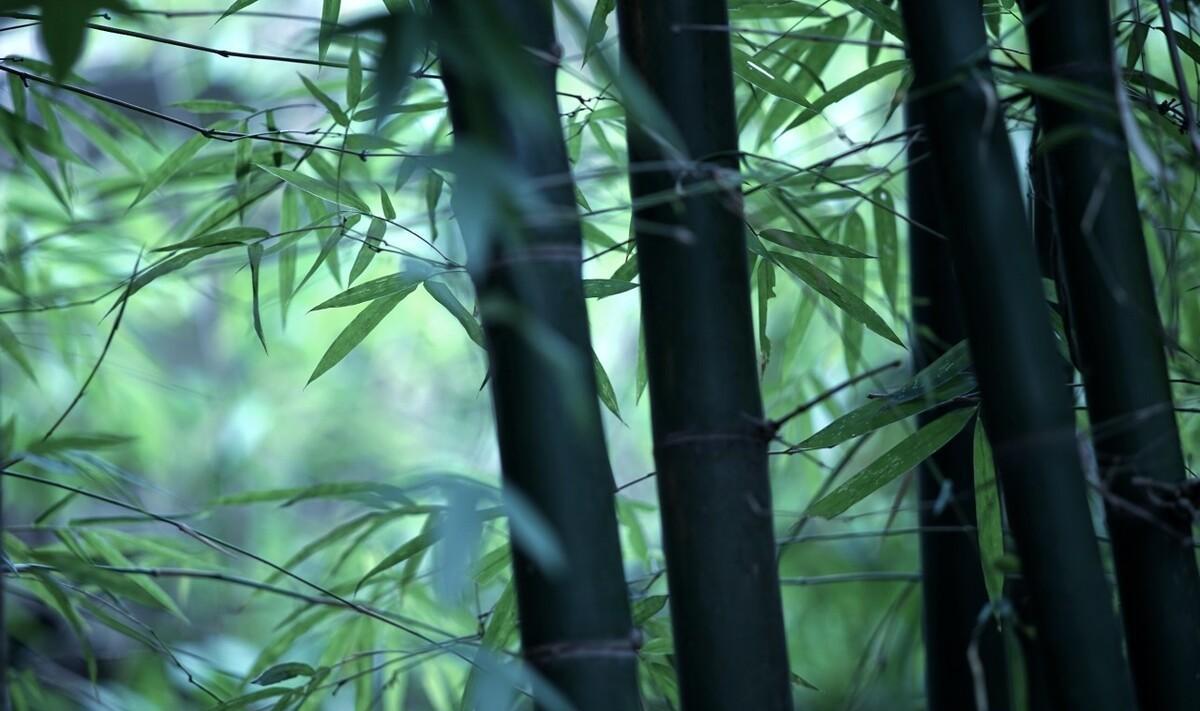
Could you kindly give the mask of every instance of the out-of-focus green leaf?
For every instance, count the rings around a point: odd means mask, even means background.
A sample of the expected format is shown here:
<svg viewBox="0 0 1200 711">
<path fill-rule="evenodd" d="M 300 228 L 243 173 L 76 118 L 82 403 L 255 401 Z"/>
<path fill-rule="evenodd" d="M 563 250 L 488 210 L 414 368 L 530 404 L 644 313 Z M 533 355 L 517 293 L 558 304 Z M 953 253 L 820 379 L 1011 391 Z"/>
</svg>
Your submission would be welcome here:
<svg viewBox="0 0 1200 711">
<path fill-rule="evenodd" d="M 765 371 L 771 356 L 771 342 L 768 336 L 769 301 L 776 296 L 774 289 L 776 281 L 775 264 L 768 259 L 761 259 L 758 264 L 756 278 L 758 322 L 758 332 L 760 355 L 760 370 Z"/>
<path fill-rule="evenodd" d="M 262 243 L 253 243 L 248 246 L 248 258 L 251 276 L 252 298 L 252 320 L 254 329 L 265 352 L 268 351 L 260 313 L 260 268 L 263 251 Z"/>
<path fill-rule="evenodd" d="M 316 672 L 310 665 L 298 662 L 287 662 L 272 666 L 254 679 L 251 683 L 261 686 L 270 686 L 299 676 L 310 677 Z"/>
<path fill-rule="evenodd" d="M 361 589 L 364 584 L 377 575 L 386 571 L 404 562 L 415 555 L 424 551 L 434 544 L 440 537 L 440 529 L 436 526 L 424 527 L 419 534 L 406 542 L 383 559 L 358 581 L 356 589 Z"/>
<path fill-rule="evenodd" d="M 342 126 L 349 126 L 349 118 L 340 106 L 327 94 L 306 77 L 302 75 L 298 75 L 304 85 L 311 95 L 315 98 L 324 106 L 336 123 Z"/>
<path fill-rule="evenodd" d="M 0 347 L 20 368 L 30 379 L 36 382 L 36 376 L 30 362 L 25 353 L 24 349 L 16 335 L 3 319 L 0 319 Z"/>
<path fill-rule="evenodd" d="M 608 18 L 615 9 L 616 4 L 615 0 L 596 0 L 588 25 L 583 60 L 584 65 L 591 54 L 604 39 L 608 30 Z"/>
<path fill-rule="evenodd" d="M 271 235 L 265 229 L 254 227 L 235 227 L 206 233 L 183 241 L 156 248 L 151 252 L 181 251 L 180 250 L 219 245 L 233 246 L 267 238 Z"/>
<path fill-rule="evenodd" d="M 341 6 L 341 0 L 323 0 L 322 6 L 321 23 L 318 38 L 318 55 L 320 60 L 324 60 L 333 37 L 337 30 Z"/>
<path fill-rule="evenodd" d="M 810 108 L 803 111 L 788 125 L 788 130 L 800 126 L 819 115 L 822 111 L 874 83 L 907 67 L 907 60 L 893 60 L 870 67 L 856 75 L 831 88 L 812 102 Z"/>
<path fill-rule="evenodd" d="M 207 143 L 209 139 L 201 133 L 191 137 L 172 152 L 146 179 L 130 207 L 133 207 L 164 184 L 190 161 Z"/>
</svg>

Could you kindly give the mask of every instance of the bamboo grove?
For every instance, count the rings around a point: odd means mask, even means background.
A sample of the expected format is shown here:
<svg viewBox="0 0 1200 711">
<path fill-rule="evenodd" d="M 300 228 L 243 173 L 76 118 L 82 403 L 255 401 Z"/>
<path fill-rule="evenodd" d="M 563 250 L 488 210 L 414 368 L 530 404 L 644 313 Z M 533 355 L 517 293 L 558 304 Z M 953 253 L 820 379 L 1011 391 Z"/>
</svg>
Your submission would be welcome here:
<svg viewBox="0 0 1200 711">
<path fill-rule="evenodd" d="M 1200 8 L 1166 0 L 435 0 L 165 3 L 120 0 L 0 1 L 3 243 L 0 247 L 0 698 L 4 709 L 142 708 L 685 711 L 925 708 L 931 711 L 1200 710 L 1200 577 L 1193 534 L 1200 504 L 1200 199 Z"/>
</svg>

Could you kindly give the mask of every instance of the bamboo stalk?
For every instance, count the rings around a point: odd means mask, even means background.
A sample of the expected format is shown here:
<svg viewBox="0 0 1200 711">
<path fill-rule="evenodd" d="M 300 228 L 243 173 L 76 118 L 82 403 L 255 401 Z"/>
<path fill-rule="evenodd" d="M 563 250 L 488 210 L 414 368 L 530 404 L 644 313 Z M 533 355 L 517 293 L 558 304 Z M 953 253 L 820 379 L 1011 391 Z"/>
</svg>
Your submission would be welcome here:
<svg viewBox="0 0 1200 711">
<path fill-rule="evenodd" d="M 966 428 L 921 466 L 918 476 L 921 566 L 923 579 L 923 627 L 926 656 L 926 696 L 928 711 L 970 711 L 977 708 L 977 691 L 982 691 L 989 711 L 1009 709 L 1007 661 L 1000 627 L 993 622 L 980 627 L 979 619 L 988 601 L 977 538 L 972 428 Z M 918 132 L 908 147 L 908 209 L 912 315 L 915 333 L 914 370 L 921 370 L 966 336 L 956 292 L 949 242 L 917 224 L 947 235 L 936 173 L 923 132 Z M 977 689 L 968 654 L 974 644 L 984 671 L 983 689 Z M 910 101 L 905 106 L 908 127 L 923 126 L 919 107 Z M 944 408 L 918 415 L 919 425 L 933 421 L 946 412 Z M 943 486 L 950 489 L 949 502 L 939 508 L 938 503 L 945 500 Z"/>
<path fill-rule="evenodd" d="M 1177 489 L 1186 476 L 1164 350 L 1164 343 L 1125 138 L 1116 103 L 1117 78 L 1107 4 L 1098 0 L 1026 0 L 1022 2 L 1034 70 L 1071 86 L 1072 93 L 1085 92 L 1092 105 L 1085 108 L 1050 94 L 1037 97 L 1038 116 L 1048 136 L 1072 131 L 1071 138 L 1048 143 L 1044 153 L 1060 240 L 1062 270 L 1078 349 L 1075 357 L 1086 388 L 1092 439 L 1103 485 L 1109 494 L 1106 510 L 1130 661 L 1141 708 L 1169 711 L 1200 708 L 1200 576 L 1191 547 L 1191 521 L 1156 505 L 1139 479 Z"/>
<path fill-rule="evenodd" d="M 677 666 L 683 707 L 689 711 L 743 709 L 786 711 L 792 704 L 779 582 L 774 552 L 767 453 L 770 430 L 764 419 L 757 373 L 739 176 L 730 43 L 728 33 L 682 29 L 691 26 L 729 26 L 725 0 L 619 0 L 617 4 L 624 74 L 643 83 L 679 136 L 679 161 L 631 111 L 627 124 L 631 165 L 666 167 L 658 170 L 630 170 L 632 199 L 676 193 L 676 198 L 634 210 L 657 475 Z M 706 195 L 690 194 L 707 185 Z"/>
<path fill-rule="evenodd" d="M 960 0 L 902 0 L 900 4 L 915 74 L 914 91 L 926 120 L 927 134 L 938 177 L 969 340 L 1010 523 L 1033 603 L 1039 640 L 1043 640 L 1052 691 L 1057 708 L 1122 711 L 1133 708 L 1133 693 L 1121 652 L 1121 640 L 1092 527 L 1085 486 L 1074 437 L 1074 418 L 1054 342 L 1003 114 L 987 62 L 987 44 L 979 4 Z"/>
<path fill-rule="evenodd" d="M 581 274 L 582 247 L 573 182 L 559 123 L 555 92 L 557 46 L 550 2 L 539 0 L 440 0 L 434 4 L 444 78 L 460 164 L 454 207 L 466 240 L 488 349 L 495 416 L 506 492 L 518 492 L 545 521 L 557 540 L 566 568 L 557 571 L 520 545 L 514 545 L 514 568 L 523 656 L 562 697 L 580 711 L 640 710 L 636 676 L 636 649 L 616 523 L 613 484 L 599 411 Z M 549 708 L 555 692 L 534 684 L 539 708 Z M 490 200 L 498 201 L 491 209 L 478 207 Z"/>
</svg>

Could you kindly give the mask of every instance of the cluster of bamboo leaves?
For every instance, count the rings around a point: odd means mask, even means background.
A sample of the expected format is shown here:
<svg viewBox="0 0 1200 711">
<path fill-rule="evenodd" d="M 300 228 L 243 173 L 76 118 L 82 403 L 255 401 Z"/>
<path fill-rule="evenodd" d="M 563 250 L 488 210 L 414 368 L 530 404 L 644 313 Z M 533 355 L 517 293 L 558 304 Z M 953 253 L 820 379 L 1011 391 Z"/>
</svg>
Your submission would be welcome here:
<svg viewBox="0 0 1200 711">
<path fill-rule="evenodd" d="M 243 66 L 272 78 L 230 98 L 197 96 L 158 107 L 113 97 L 87 61 L 76 63 L 84 47 L 152 43 L 177 56 L 233 50 L 192 41 L 163 44 L 196 21 L 154 12 L 151 3 L 79 3 L 78 17 L 48 12 L 46 3 L 0 2 L 5 33 L 41 33 L 45 54 L 0 59 L 8 87 L 0 117 L 5 232 L 0 264 L 0 454 L 5 462 L 4 540 L 6 604 L 52 611 L 80 666 L 40 663 L 12 667 L 9 689 L 15 709 L 70 708 L 92 698 L 115 708 L 146 700 L 105 670 L 113 649 L 148 657 L 158 686 L 191 707 L 309 709 L 350 697 L 357 708 L 399 708 L 418 695 L 432 708 L 503 708 L 526 702 L 533 672 L 519 664 L 509 538 L 552 565 L 557 544 L 528 504 L 499 492 L 494 472 L 423 472 L 389 481 L 312 472 L 310 485 L 264 488 L 239 480 L 234 493 L 162 510 L 153 484 L 124 463 L 137 432 L 113 430 L 88 411 L 106 377 L 104 337 L 128 338 L 120 326 L 125 309 L 152 311 L 188 284 L 214 280 L 246 294 L 239 323 L 267 354 L 287 329 L 323 310 L 341 319 L 297 389 L 352 365 L 378 329 L 421 329 L 418 319 L 399 317 L 422 291 L 436 307 L 423 315 L 458 325 L 457 338 L 485 347 L 459 230 L 479 196 L 454 194 L 455 157 L 427 8 L 419 1 L 388 0 L 345 18 L 337 0 L 324 0 L 285 56 L 248 53 Z M 978 392 L 964 342 L 915 375 L 882 365 L 910 358 L 904 259 L 906 140 L 899 110 L 912 80 L 898 11 L 885 0 L 730 0 L 730 26 L 689 30 L 728 33 L 733 49 L 747 235 L 764 398 L 772 415 L 821 397 L 785 425 L 773 449 L 778 499 L 797 503 L 777 518 L 785 586 L 821 582 L 787 573 L 803 569 L 802 528 L 815 518 L 828 536 L 891 536 L 911 514 L 903 499 L 912 470 L 969 425 L 974 429 L 979 544 L 990 601 L 1001 610 L 1004 575 L 1019 568 L 1005 535 L 987 437 L 974 420 Z M 1190 132 L 1154 2 L 1136 2 L 1113 13 L 1126 93 L 1122 106 L 1168 342 L 1185 454 L 1196 457 L 1200 371 L 1200 263 L 1195 257 L 1200 218 Z M 623 127 L 626 112 L 651 110 L 618 79 L 613 1 L 560 4 L 560 108 L 585 239 L 584 294 L 598 303 L 638 289 Z M 648 708 L 678 708 L 655 504 L 644 488 L 619 491 L 617 505 L 636 626 L 641 630 L 640 685 Z M 1088 103 L 1071 85 L 1031 74 L 1015 2 L 983 2 L 1005 123 L 1015 138 L 1030 136 L 1034 96 Z M 883 620 L 858 666 L 835 680 L 846 703 L 867 703 L 879 678 L 910 694 L 919 685 L 912 667 L 898 673 L 864 661 L 890 644 L 897 657 L 920 643 L 888 626 L 914 584 L 909 579 L 896 596 L 853 588 Z M 228 664 L 186 643 L 189 628 L 238 628 L 237 619 L 205 620 L 213 606 L 197 598 L 219 585 L 262 630 L 246 663 Z M 644 401 L 646 362 L 640 342 L 626 363 L 594 361 L 600 399 L 618 429 Z M 306 507 L 315 513 L 276 558 L 221 533 L 233 516 L 271 517 Z M 199 21 L 271 30 L 276 3 L 239 0 Z M 1179 2 L 1172 36 L 1193 82 L 1200 56 L 1193 5 Z M 797 691 L 821 705 L 816 656 L 799 633 L 791 647 Z M 471 165 L 495 196 L 510 190 L 505 165 Z M 914 416 L 949 404 L 962 405 L 918 428 Z M 870 500 L 886 517 L 862 529 Z M 866 373 L 860 384 L 823 398 L 837 384 Z M 1060 322 L 1060 350 L 1071 358 Z"/>
</svg>

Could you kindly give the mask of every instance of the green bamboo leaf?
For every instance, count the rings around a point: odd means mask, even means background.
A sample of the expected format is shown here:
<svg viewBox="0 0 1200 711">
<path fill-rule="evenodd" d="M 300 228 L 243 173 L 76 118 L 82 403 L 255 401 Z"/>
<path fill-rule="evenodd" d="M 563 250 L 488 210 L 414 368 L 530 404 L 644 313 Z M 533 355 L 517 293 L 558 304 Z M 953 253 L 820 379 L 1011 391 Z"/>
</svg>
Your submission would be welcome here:
<svg viewBox="0 0 1200 711">
<path fill-rule="evenodd" d="M 26 447 L 25 451 L 34 454 L 42 455 L 66 451 L 87 451 L 108 448 L 118 446 L 132 442 L 134 438 L 124 435 L 101 433 L 63 433 L 46 440 L 40 440 L 32 443 Z"/>
<path fill-rule="evenodd" d="M 223 13 L 218 19 L 218 22 L 223 19 L 251 5 L 255 4 L 259 0 L 235 0 Z"/>
<path fill-rule="evenodd" d="M 622 280 L 610 279 L 584 279 L 583 283 L 585 298 L 602 298 L 622 293 L 637 288 L 638 284 L 631 282 Z"/>
<path fill-rule="evenodd" d="M 634 601 L 632 605 L 632 618 L 634 626 L 639 626 L 643 624 L 665 607 L 669 597 L 665 595 L 653 595 Z"/>
<path fill-rule="evenodd" d="M 615 0 L 597 0 L 595 4 L 588 24 L 584 51 L 583 64 L 587 62 L 590 55 L 604 39 L 608 30 L 608 19 L 615 9 L 616 4 Z"/>
<path fill-rule="evenodd" d="M 843 310 L 841 333 L 844 355 L 848 372 L 855 372 L 862 353 L 863 333 L 863 325 L 860 319 Z M 866 264 L 861 260 L 851 260 L 846 262 L 842 272 L 843 281 L 849 293 L 861 301 L 864 299 L 866 290 Z M 857 212 L 851 212 L 847 217 L 844 229 L 845 242 L 851 249 L 865 250 L 867 241 L 865 224 Z"/>
<path fill-rule="evenodd" d="M 976 408 L 970 407 L 955 410 L 926 425 L 892 448 L 839 487 L 810 506 L 805 514 L 829 519 L 839 515 L 880 488 L 919 464 L 942 447 L 960 432 L 975 412 Z"/>
<path fill-rule="evenodd" d="M 828 13 L 816 5 L 792 0 L 744 0 L 740 2 L 730 2 L 729 15 L 731 20 L 745 20 L 791 18 L 816 18 L 827 17 Z"/>
<path fill-rule="evenodd" d="M 903 40 L 905 36 L 903 24 L 897 11 L 879 0 L 840 0 L 845 4 L 851 7 L 867 17 L 873 22 L 897 38 Z"/>
<path fill-rule="evenodd" d="M 362 88 L 363 72 L 360 52 L 357 38 L 353 44 L 349 57 L 347 73 L 346 94 L 347 106 L 351 109 L 357 106 L 362 96 Z"/>
<path fill-rule="evenodd" d="M 771 342 L 768 336 L 769 301 L 776 296 L 774 289 L 776 283 L 775 264 L 768 259 L 760 259 L 757 269 L 756 281 L 757 291 L 758 329 L 760 352 L 760 369 L 765 372 L 771 353 Z"/>
<path fill-rule="evenodd" d="M 136 197 L 129 207 L 131 208 L 164 184 L 203 148 L 207 143 L 209 139 L 201 134 L 197 134 L 186 141 L 173 151 L 147 178 Z"/>
<path fill-rule="evenodd" d="M 462 326 L 471 340 L 480 347 L 486 349 L 483 330 L 475 316 L 461 303 L 448 286 L 440 281 L 431 279 L 425 281 L 423 285 L 427 292 L 453 316 Z"/>
<path fill-rule="evenodd" d="M 1148 24 L 1142 23 L 1134 23 L 1126 49 L 1125 71 L 1133 71 L 1136 67 L 1141 58 L 1148 33 L 1150 28 Z"/>
<path fill-rule="evenodd" d="M 248 246 L 248 257 L 251 276 L 252 298 L 252 320 L 254 329 L 265 352 L 268 352 L 260 312 L 260 268 L 263 249 L 261 243 L 253 243 Z"/>
<path fill-rule="evenodd" d="M 323 181 L 295 171 L 258 164 L 258 168 L 291 185 L 308 194 L 335 205 L 346 205 L 364 214 L 370 214 L 371 210 L 368 206 L 353 194 L 343 190 L 339 192 L 336 187 Z"/>
<path fill-rule="evenodd" d="M 271 234 L 262 228 L 252 227 L 234 227 L 210 232 L 179 242 L 156 248 L 151 252 L 160 252 L 173 251 L 218 245 L 234 246 L 268 238 Z"/>
<path fill-rule="evenodd" d="M 311 95 L 319 101 L 324 106 L 336 123 L 343 126 L 348 126 L 350 122 L 348 117 L 341 107 L 334 100 L 318 87 L 310 80 L 302 75 L 298 74 L 302 82 Z"/>
<path fill-rule="evenodd" d="M 34 593 L 50 608 L 56 611 L 67 622 L 79 644 L 89 676 L 93 684 L 97 681 L 98 669 L 89 631 L 87 624 L 70 598 L 60 585 L 47 573 L 35 572 L 31 575 L 41 583 L 41 588 L 34 588 Z"/>
<path fill-rule="evenodd" d="M 897 306 L 899 287 L 899 252 L 897 232 L 897 220 L 891 193 L 881 188 L 874 193 L 876 199 L 873 203 L 873 222 L 875 230 L 876 249 L 879 257 L 878 263 L 881 281 L 891 309 L 895 313 Z"/>
<path fill-rule="evenodd" d="M 122 301 L 137 292 L 156 279 L 169 273 L 176 271 L 193 262 L 234 246 L 233 242 L 202 247 L 177 254 L 166 259 L 139 273 L 134 279 L 127 293 L 121 296 L 115 304 L 114 308 Z"/>
<path fill-rule="evenodd" d="M 218 113 L 231 113 L 252 112 L 257 111 L 254 107 L 230 101 L 207 99 L 192 99 L 173 103 L 170 105 L 190 112 L 199 114 Z"/>
<path fill-rule="evenodd" d="M 882 318 L 861 299 L 810 262 L 796 257 L 778 252 L 771 252 L 772 257 L 790 272 L 875 333 L 903 347 L 903 343 Z"/>
<path fill-rule="evenodd" d="M 811 103 L 811 107 L 800 113 L 788 126 L 788 130 L 800 126 L 819 115 L 823 110 L 839 102 L 866 87 L 882 79 L 907 67 L 907 60 L 893 60 L 870 67 L 827 91 Z"/>
<path fill-rule="evenodd" d="M 386 232 L 386 223 L 378 218 L 372 218 L 365 239 L 362 243 L 348 277 L 348 283 L 352 285 L 355 280 L 365 271 L 379 251 L 379 247 Z"/>
<path fill-rule="evenodd" d="M 354 305 L 399 293 L 406 294 L 431 275 L 428 270 L 418 268 L 403 271 L 369 281 L 348 289 L 314 307 L 313 311 Z"/>
<path fill-rule="evenodd" d="M 406 290 L 373 301 L 357 315 L 339 335 L 327 350 L 314 370 L 308 381 L 310 384 L 339 362 L 369 334 L 396 305 L 415 289 L 415 283 Z"/>
<path fill-rule="evenodd" d="M 337 30 L 341 4 L 341 0 L 323 0 L 320 31 L 318 37 L 319 59 L 324 60 L 333 37 Z"/>
<path fill-rule="evenodd" d="M 382 185 L 378 185 L 380 200 L 385 217 L 389 220 L 394 220 L 397 214 L 390 198 L 387 192 Z"/>
<path fill-rule="evenodd" d="M 997 485 L 995 465 L 990 446 L 981 418 L 975 424 L 973 445 L 974 451 L 974 478 L 978 544 L 985 585 L 989 598 L 993 605 L 998 605 L 1003 595 L 1004 570 L 999 565 L 1005 553 L 999 490 Z"/>
<path fill-rule="evenodd" d="M 250 682 L 259 686 L 270 686 L 299 676 L 310 677 L 314 675 L 315 671 L 310 665 L 298 662 L 287 662 L 272 666 Z"/>
<path fill-rule="evenodd" d="M 434 171 L 430 171 L 426 182 L 425 195 L 427 213 L 430 226 L 430 239 L 435 242 L 438 236 L 437 221 L 437 212 L 438 206 L 442 193 L 444 184 L 444 180 L 441 175 Z"/>
<path fill-rule="evenodd" d="M 857 259 L 870 259 L 870 255 L 842 244 L 821 238 L 778 229 L 764 229 L 759 233 L 763 238 L 776 244 L 796 251 L 818 255 Z"/>
<path fill-rule="evenodd" d="M 644 328 L 639 328 L 639 333 L 638 354 L 635 379 L 635 403 L 639 402 L 648 384 L 648 372 L 645 343 Z"/>
<path fill-rule="evenodd" d="M 99 123 L 92 119 L 86 118 L 69 106 L 60 103 L 57 110 L 58 114 L 64 117 L 73 125 L 94 145 L 107 155 L 123 165 L 133 175 L 141 176 L 141 166 L 128 156 L 119 140 L 110 135 Z"/>
<path fill-rule="evenodd" d="M 601 362 L 593 350 L 592 354 L 596 383 L 599 398 L 608 410 L 619 419 L 621 419 L 618 402 L 611 382 Z"/>
<path fill-rule="evenodd" d="M 418 535 L 406 542 L 382 560 L 357 582 L 355 589 L 356 593 L 368 581 L 375 576 L 388 570 L 429 549 L 440 537 L 439 526 L 425 526 Z"/>
<path fill-rule="evenodd" d="M 770 73 L 768 69 L 749 55 L 734 47 L 733 52 L 733 62 L 734 72 L 738 77 L 772 95 L 809 109 L 813 105 L 806 100 L 801 92 L 797 90 L 794 84 Z"/>
<path fill-rule="evenodd" d="M 36 376 L 20 342 L 16 335 L 3 319 L 0 319 L 0 347 L 20 368 L 32 381 L 37 382 Z"/>
</svg>

